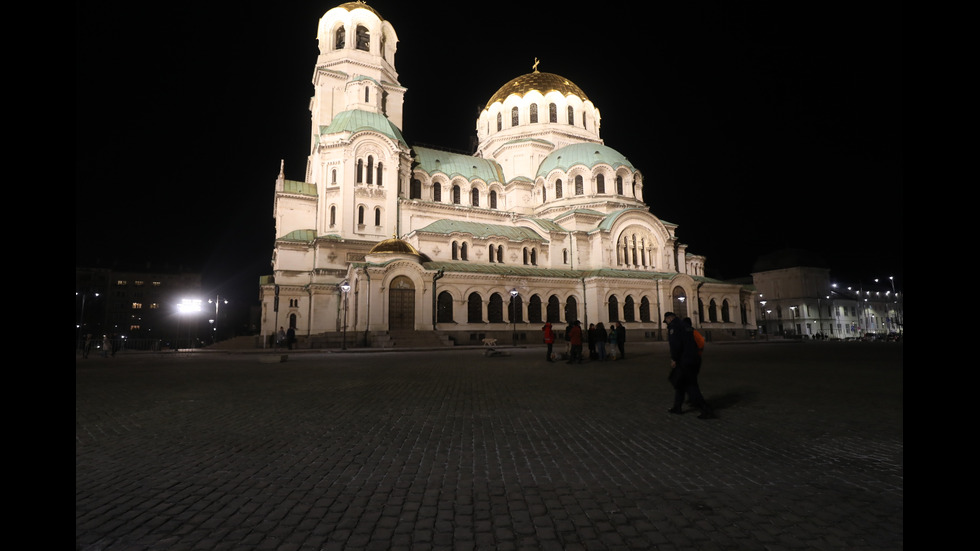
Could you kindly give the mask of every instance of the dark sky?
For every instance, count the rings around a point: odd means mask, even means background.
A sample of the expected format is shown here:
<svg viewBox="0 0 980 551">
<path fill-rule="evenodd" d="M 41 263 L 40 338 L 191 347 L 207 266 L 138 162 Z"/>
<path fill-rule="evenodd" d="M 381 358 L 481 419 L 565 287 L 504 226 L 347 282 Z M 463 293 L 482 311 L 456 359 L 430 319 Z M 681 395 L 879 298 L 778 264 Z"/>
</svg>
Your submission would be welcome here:
<svg viewBox="0 0 980 551">
<path fill-rule="evenodd" d="M 407 88 L 403 131 L 408 142 L 468 151 L 479 108 L 506 82 L 530 71 L 537 56 L 540 70 L 566 76 L 587 94 L 602 114 L 601 138 L 624 155 L 644 174 L 647 201 L 656 217 L 679 225 L 677 233 L 690 252 L 707 256 L 707 275 L 723 279 L 747 276 L 760 256 L 785 248 L 809 250 L 825 257 L 833 277 L 852 282 L 893 275 L 900 290 L 903 279 L 902 18 L 900 2 L 657 2 L 630 9 L 628 3 L 590 4 L 588 11 L 563 3 L 473 3 L 376 0 L 368 3 L 393 25 L 399 39 L 395 62 L 401 84 Z M 76 265 L 181 266 L 204 273 L 206 290 L 256 301 L 258 276 L 271 273 L 273 192 L 281 158 L 288 179 L 303 180 L 309 144 L 311 81 L 317 54 L 316 31 L 320 16 L 340 2 L 241 2 L 142 4 L 111 2 L 77 4 L 77 67 Z"/>
</svg>

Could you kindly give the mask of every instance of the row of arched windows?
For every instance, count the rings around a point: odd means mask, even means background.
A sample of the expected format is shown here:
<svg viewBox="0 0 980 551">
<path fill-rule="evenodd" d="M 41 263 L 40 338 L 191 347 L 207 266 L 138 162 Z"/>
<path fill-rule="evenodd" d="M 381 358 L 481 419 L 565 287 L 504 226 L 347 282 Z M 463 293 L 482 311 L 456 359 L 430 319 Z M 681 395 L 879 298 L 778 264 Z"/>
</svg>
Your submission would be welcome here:
<svg viewBox="0 0 980 551">
<path fill-rule="evenodd" d="M 559 110 L 557 104 L 551 102 L 548 107 L 548 123 L 559 123 Z M 538 113 L 539 107 L 537 103 L 531 103 L 528 110 L 528 119 L 529 123 L 534 124 L 539 122 L 539 117 Z M 515 106 L 511 108 L 510 127 L 516 127 L 520 125 L 520 111 L 519 107 Z M 566 108 L 565 121 L 568 125 L 575 125 L 575 110 L 571 105 Z M 500 132 L 503 128 L 503 112 L 498 112 L 496 118 L 496 130 Z M 586 112 L 582 110 L 581 125 L 584 129 L 588 127 L 587 123 Z M 489 120 L 488 125 L 487 132 L 490 133 Z"/>
<path fill-rule="evenodd" d="M 453 241 L 451 248 L 451 255 L 452 260 L 468 260 L 468 244 L 465 242 Z M 488 261 L 491 263 L 504 263 L 504 249 L 502 245 L 494 245 L 492 244 L 488 246 Z M 533 248 L 523 247 L 523 265 L 537 265 L 537 250 Z"/>
<path fill-rule="evenodd" d="M 585 181 L 582 175 L 576 175 L 573 179 L 573 184 L 571 190 L 574 195 L 584 195 L 586 192 L 585 185 Z M 605 194 L 606 190 L 605 179 L 604 175 L 600 173 L 595 176 L 593 189 L 595 194 Z M 557 179 L 554 184 L 555 199 L 559 199 L 563 197 L 565 192 L 564 188 L 564 184 L 561 179 Z M 622 176 L 617 175 L 615 179 L 615 194 L 623 195 L 624 189 L 624 185 Z M 542 202 L 547 202 L 547 195 L 548 185 L 542 188 Z"/>
<path fill-rule="evenodd" d="M 616 259 L 617 265 L 621 266 L 625 265 L 630 266 L 656 268 L 655 258 L 655 246 L 651 238 L 640 235 L 633 234 L 621 236 L 617 249 Z"/>
<path fill-rule="evenodd" d="M 506 293 L 491 293 L 486 303 L 486 320 L 484 320 L 484 303 L 482 295 L 476 291 L 467 296 L 467 323 L 524 323 L 523 297 L 519 296 L 504 298 Z M 559 315 L 561 308 L 560 301 L 556 295 L 549 296 L 546 305 L 538 294 L 532 294 L 528 300 L 526 313 L 528 323 L 540 323 L 545 321 L 553 323 L 570 322 L 579 319 L 576 296 L 566 298 L 563 317 Z M 609 322 L 648 322 L 655 321 L 651 316 L 651 301 L 647 296 L 641 297 L 638 305 L 632 295 L 627 295 L 621 306 L 617 295 L 608 298 L 607 316 Z M 442 323 L 454 322 L 453 298 L 451 293 L 444 291 L 438 294 L 438 305 L 437 322 Z M 720 309 L 713 298 L 708 305 L 708 321 L 717 322 L 719 313 L 723 322 L 731 322 L 730 307 L 727 299 L 723 300 Z M 699 305 L 699 311 L 704 308 Z"/>
<path fill-rule="evenodd" d="M 380 161 L 375 165 L 373 156 L 369 156 L 365 159 L 358 159 L 356 165 L 355 183 L 365 183 L 370 185 L 375 183 L 381 187 L 383 183 L 383 165 Z M 335 170 L 332 177 L 335 183 L 336 174 Z"/>
<path fill-rule="evenodd" d="M 416 179 L 412 179 L 410 183 L 409 196 L 410 199 L 422 199 L 422 184 L 420 180 Z M 452 204 L 462 204 L 462 194 L 460 185 L 453 185 L 449 190 L 450 196 L 448 201 Z M 469 193 L 469 205 L 476 207 L 481 206 L 481 195 L 480 190 L 476 188 L 472 188 Z M 486 194 L 487 206 L 491 209 L 498 209 L 498 195 L 496 190 L 491 190 Z M 431 186 L 432 194 L 432 200 L 435 202 L 442 202 L 442 185 L 437 182 Z"/>
<path fill-rule="evenodd" d="M 361 226 L 365 225 L 365 219 L 367 212 L 367 208 L 360 204 L 357 208 L 357 224 Z M 337 223 L 337 206 L 331 205 L 329 212 L 329 227 L 335 227 Z M 375 226 L 380 226 L 382 221 L 382 209 L 376 206 L 373 210 Z"/>
</svg>

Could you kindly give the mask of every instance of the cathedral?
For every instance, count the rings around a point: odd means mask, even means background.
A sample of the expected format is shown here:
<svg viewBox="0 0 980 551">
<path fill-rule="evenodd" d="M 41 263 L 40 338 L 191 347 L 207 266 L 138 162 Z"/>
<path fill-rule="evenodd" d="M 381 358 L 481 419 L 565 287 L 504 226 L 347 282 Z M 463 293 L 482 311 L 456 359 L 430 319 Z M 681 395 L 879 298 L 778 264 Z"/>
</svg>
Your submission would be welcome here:
<svg viewBox="0 0 980 551">
<path fill-rule="evenodd" d="M 401 132 L 406 89 L 399 82 L 394 60 L 399 39 L 392 24 L 365 2 L 343 3 L 322 15 L 317 30 L 319 54 L 313 71 L 309 157 L 302 180 L 286 179 L 282 163 L 275 183 L 273 273 L 260 281 L 262 335 L 271 337 L 281 327 L 294 328 L 302 346 L 387 346 L 393 334 L 428 333 L 449 344 L 478 344 L 485 338 L 540 344 L 542 323 L 549 321 L 559 328 L 576 319 L 583 324 L 622 322 L 631 341 L 663 339 L 663 312 L 672 311 L 717 334 L 743 338 L 756 329 L 752 287 L 704 277 L 705 257 L 691 253 L 675 236 L 677 226 L 652 214 L 642 198 L 645 182 L 642 170 L 600 138 L 601 114 L 586 92 L 564 76 L 538 71 L 538 65 L 487 93 L 487 101 L 475 122 L 476 148 L 472 155 L 407 144 Z"/>
</svg>

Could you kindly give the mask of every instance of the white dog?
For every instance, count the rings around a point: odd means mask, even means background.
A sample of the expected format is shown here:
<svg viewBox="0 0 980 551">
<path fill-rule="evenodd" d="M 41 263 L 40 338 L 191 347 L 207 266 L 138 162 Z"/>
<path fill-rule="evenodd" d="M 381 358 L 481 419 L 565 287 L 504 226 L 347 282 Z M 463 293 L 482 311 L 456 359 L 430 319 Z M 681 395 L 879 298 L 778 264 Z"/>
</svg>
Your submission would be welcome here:
<svg viewBox="0 0 980 551">
<path fill-rule="evenodd" d="M 484 338 L 483 340 L 483 344 L 488 347 L 493 347 L 497 345 L 497 339 L 493 338 Z"/>
</svg>

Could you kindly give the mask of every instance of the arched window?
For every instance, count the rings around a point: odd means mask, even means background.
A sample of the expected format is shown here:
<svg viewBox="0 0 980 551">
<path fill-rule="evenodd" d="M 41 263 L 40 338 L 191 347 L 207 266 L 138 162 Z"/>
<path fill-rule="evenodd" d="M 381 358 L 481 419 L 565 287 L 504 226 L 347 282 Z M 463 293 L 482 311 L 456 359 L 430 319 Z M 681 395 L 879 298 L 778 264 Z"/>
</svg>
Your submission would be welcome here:
<svg viewBox="0 0 980 551">
<path fill-rule="evenodd" d="M 467 302 L 467 323 L 482 323 L 482 298 L 479 294 L 474 292 L 469 295 Z"/>
<path fill-rule="evenodd" d="M 547 190 L 546 186 L 542 186 L 542 203 L 547 202 Z"/>
<path fill-rule="evenodd" d="M 623 312 L 623 317 L 626 322 L 634 322 L 635 320 L 634 300 L 633 300 L 632 296 L 628 295 L 627 296 L 624 303 Z"/>
<path fill-rule="evenodd" d="M 433 185 L 433 201 L 437 202 L 441 202 L 441 185 L 436 181 Z"/>
<path fill-rule="evenodd" d="M 341 26 L 341 27 L 336 30 L 335 37 L 335 49 L 343 49 L 345 46 L 345 39 L 346 33 L 345 28 Z"/>
<path fill-rule="evenodd" d="M 448 292 L 444 291 L 439 293 L 438 297 L 437 314 L 437 323 L 449 323 L 453 322 L 453 302 L 452 295 Z"/>
<path fill-rule="evenodd" d="M 356 180 L 355 178 L 356 183 L 363 183 L 363 159 L 358 159 L 356 167 Z"/>
<path fill-rule="evenodd" d="M 523 250 L 523 264 L 528 266 L 529 262 L 529 252 L 526 246 Z"/>
<path fill-rule="evenodd" d="M 331 174 L 331 184 L 336 185 L 337 183 L 337 171 L 336 169 L 332 169 Z"/>
<path fill-rule="evenodd" d="M 370 47 L 370 34 L 367 28 L 363 26 L 358 25 L 356 29 L 356 49 L 364 51 L 369 51 Z"/>
<path fill-rule="evenodd" d="M 367 103 L 369 102 L 369 92 L 370 88 L 366 86 L 365 85 L 364 92 L 364 102 Z"/>
<path fill-rule="evenodd" d="M 608 300 L 608 313 L 609 321 L 613 322 L 616 321 L 620 321 L 618 299 L 615 295 L 611 295 Z"/>
<path fill-rule="evenodd" d="M 639 314 L 640 312 L 640 322 L 651 322 L 650 311 L 650 300 L 645 296 L 641 298 L 640 307 Z"/>
<path fill-rule="evenodd" d="M 582 175 L 577 175 L 574 180 L 575 184 L 575 195 L 582 195 L 584 192 L 584 183 Z"/>
<path fill-rule="evenodd" d="M 685 290 L 679 286 L 675 286 L 672 291 L 672 310 L 676 316 L 682 319 L 685 317 L 689 317 L 688 312 L 687 299 Z"/>
<path fill-rule="evenodd" d="M 577 300 L 574 296 L 570 296 L 567 300 L 565 306 L 565 320 L 569 322 L 573 321 L 578 320 L 577 305 Z"/>
<path fill-rule="evenodd" d="M 536 294 L 533 294 L 528 301 L 528 320 L 532 323 L 540 323 L 543 321 L 542 316 L 542 305 L 540 297 Z"/>
<path fill-rule="evenodd" d="M 458 260 L 459 258 L 459 247 L 458 242 L 454 241 L 452 243 L 452 259 L 454 260 Z"/>
<path fill-rule="evenodd" d="M 512 127 L 514 127 L 518 126 L 519 122 L 519 110 L 516 106 L 512 108 L 511 115 L 512 123 Z"/>
<path fill-rule="evenodd" d="M 502 245 L 498 245 L 497 250 L 497 262 L 499 263 L 503 263 L 503 249 Z"/>
<path fill-rule="evenodd" d="M 479 206 L 479 190 L 475 188 L 474 187 L 471 191 L 471 204 L 476 207 Z"/>
<path fill-rule="evenodd" d="M 546 321 L 553 323 L 558 323 L 560 320 L 560 306 L 559 299 L 553 295 L 549 297 L 546 314 L 547 316 Z"/>
<path fill-rule="evenodd" d="M 596 185 L 597 193 L 601 194 L 605 194 L 605 190 L 604 175 L 599 173 L 596 177 Z"/>
<path fill-rule="evenodd" d="M 495 247 L 491 244 L 490 246 L 489 244 L 488 256 L 489 262 L 493 263 L 495 260 Z"/>
<path fill-rule="evenodd" d="M 330 225 L 331 227 L 335 226 L 336 222 L 336 206 L 331 206 L 330 209 Z"/>
<path fill-rule="evenodd" d="M 468 260 L 467 253 L 467 244 L 468 243 L 464 242 L 460 244 L 460 259 L 465 261 Z"/>
<path fill-rule="evenodd" d="M 716 300 L 712 299 L 709 302 L 708 317 L 711 322 L 718 322 L 717 307 Z"/>
<path fill-rule="evenodd" d="M 410 199 L 421 199 L 421 182 L 417 179 L 413 178 L 410 182 Z"/>
<path fill-rule="evenodd" d="M 730 310 L 730 306 L 728 300 L 724 299 L 722 303 L 721 310 L 721 317 L 723 322 L 727 323 L 731 322 Z"/>
<path fill-rule="evenodd" d="M 503 301 L 499 293 L 493 293 L 489 299 L 487 310 L 487 315 L 489 323 L 501 323 L 504 321 L 503 316 Z"/>
<path fill-rule="evenodd" d="M 562 186 L 562 182 L 560 179 L 556 181 L 555 188 L 555 193 L 556 199 L 558 198 L 562 198 L 563 194 Z"/>
<path fill-rule="evenodd" d="M 495 190 L 491 190 L 489 194 L 489 208 L 494 209 L 498 208 L 497 207 L 497 194 Z"/>
<path fill-rule="evenodd" d="M 574 111 L 572 106 L 568 106 L 567 109 L 567 123 L 570 125 L 574 125 Z"/>
<path fill-rule="evenodd" d="M 497 117 L 497 131 L 501 131 L 502 129 L 502 113 L 498 112 Z"/>
<path fill-rule="evenodd" d="M 532 103 L 529 107 L 529 115 L 530 123 L 538 123 L 538 106 L 536 103 Z"/>
<path fill-rule="evenodd" d="M 535 266 L 536 266 L 536 249 L 531 248 L 531 264 Z"/>
<path fill-rule="evenodd" d="M 372 184 L 373 182 L 374 163 L 373 156 L 368 156 L 367 163 L 366 171 L 367 175 L 367 184 Z"/>
<path fill-rule="evenodd" d="M 358 210 L 358 224 L 363 226 L 364 222 L 364 207 L 359 205 Z"/>
<path fill-rule="evenodd" d="M 380 188 L 382 185 L 383 165 L 380 161 L 377 166 L 377 184 Z"/>
<path fill-rule="evenodd" d="M 508 305 L 508 317 L 510 323 L 514 323 L 523 322 L 522 315 L 522 298 L 519 294 L 516 296 L 511 295 Z"/>
<path fill-rule="evenodd" d="M 620 195 L 624 194 L 623 193 L 623 184 L 622 177 L 617 175 L 616 180 L 616 193 Z"/>
<path fill-rule="evenodd" d="M 549 123 L 557 123 L 557 107 L 555 103 L 551 103 L 549 106 Z"/>
<path fill-rule="evenodd" d="M 381 209 L 376 207 L 375 212 L 375 226 L 380 226 L 381 224 Z"/>
<path fill-rule="evenodd" d="M 452 188 L 452 204 L 460 204 L 460 197 L 461 191 L 459 185 L 454 185 Z"/>
<path fill-rule="evenodd" d="M 568 249 L 563 249 L 562 252 L 563 264 L 568 264 L 569 262 L 568 253 Z"/>
</svg>

